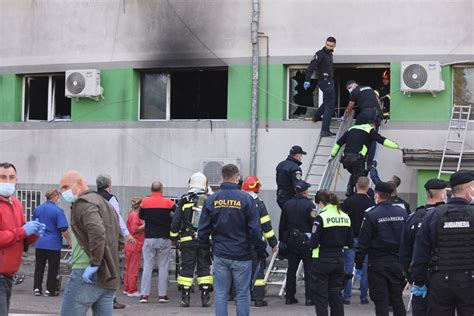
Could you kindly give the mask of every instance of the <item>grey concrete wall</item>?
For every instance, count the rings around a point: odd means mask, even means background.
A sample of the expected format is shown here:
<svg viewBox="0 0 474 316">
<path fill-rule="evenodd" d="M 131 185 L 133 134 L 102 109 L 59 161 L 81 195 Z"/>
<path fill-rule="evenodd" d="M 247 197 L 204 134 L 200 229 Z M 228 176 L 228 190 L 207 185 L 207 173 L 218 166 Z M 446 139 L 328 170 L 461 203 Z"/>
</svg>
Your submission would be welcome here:
<svg viewBox="0 0 474 316">
<path fill-rule="evenodd" d="M 0 5 L 0 70 L 13 72 L 21 68 L 24 72 L 35 71 L 34 67 L 24 68 L 25 65 L 52 65 L 63 64 L 66 69 L 78 64 L 95 63 L 100 68 L 111 62 L 116 66 L 153 67 L 172 65 L 179 66 L 190 64 L 192 59 L 196 64 L 249 63 L 251 54 L 250 32 L 251 10 L 251 0 L 160 0 L 156 1 L 128 0 L 82 0 L 74 1 L 52 0 L 1 0 Z M 327 36 L 332 35 L 339 39 L 335 57 L 337 62 L 364 62 L 399 59 L 436 59 L 442 62 L 470 58 L 474 55 L 473 28 L 474 0 L 400 0 L 396 1 L 382 0 L 261 0 L 260 30 L 270 36 L 270 53 L 273 63 L 297 63 L 306 62 L 316 49 L 320 48 Z"/>
</svg>

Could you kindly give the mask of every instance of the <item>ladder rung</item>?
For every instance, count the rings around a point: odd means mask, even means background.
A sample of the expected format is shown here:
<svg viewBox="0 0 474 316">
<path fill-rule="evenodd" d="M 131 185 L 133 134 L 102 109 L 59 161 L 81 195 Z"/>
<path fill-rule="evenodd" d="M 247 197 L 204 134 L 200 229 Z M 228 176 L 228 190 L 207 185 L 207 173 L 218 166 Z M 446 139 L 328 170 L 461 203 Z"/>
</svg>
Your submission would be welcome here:
<svg viewBox="0 0 474 316">
<path fill-rule="evenodd" d="M 322 164 L 318 163 L 314 163 L 310 165 L 313 166 L 326 166 L 327 164 L 326 163 Z"/>
<path fill-rule="evenodd" d="M 457 158 L 459 158 L 461 156 L 459 155 L 445 154 L 444 157 Z"/>
<path fill-rule="evenodd" d="M 444 170 L 440 171 L 440 173 L 451 174 L 455 173 L 457 171 L 442 171 Z"/>
<path fill-rule="evenodd" d="M 278 269 L 276 270 L 271 270 L 271 273 L 287 273 L 287 269 Z"/>
<path fill-rule="evenodd" d="M 448 139 L 447 142 L 459 143 L 463 143 L 463 140 L 452 140 Z"/>
</svg>

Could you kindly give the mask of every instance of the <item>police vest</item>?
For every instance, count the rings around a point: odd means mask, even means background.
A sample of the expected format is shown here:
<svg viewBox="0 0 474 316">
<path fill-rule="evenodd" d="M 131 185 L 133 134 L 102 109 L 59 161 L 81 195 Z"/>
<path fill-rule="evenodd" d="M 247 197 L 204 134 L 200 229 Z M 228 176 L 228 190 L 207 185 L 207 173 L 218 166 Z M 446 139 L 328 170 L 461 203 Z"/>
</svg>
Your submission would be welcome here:
<svg viewBox="0 0 474 316">
<path fill-rule="evenodd" d="M 351 230 L 351 221 L 348 215 L 343 212 L 338 210 L 337 206 L 328 204 L 319 215 L 322 220 L 322 228 L 323 230 L 331 228 L 346 227 Z M 320 243 L 319 247 L 313 249 L 312 254 L 312 258 L 319 258 L 320 248 L 325 248 L 325 245 Z M 344 245 L 340 245 L 341 251 Z M 344 236 L 346 235 L 346 231 L 344 229 Z"/>
<path fill-rule="evenodd" d="M 433 271 L 474 271 L 474 207 L 467 205 L 442 205 L 437 208 L 437 212 L 439 217 L 437 228 L 437 237 L 436 247 L 433 252 L 432 257 Z"/>
</svg>

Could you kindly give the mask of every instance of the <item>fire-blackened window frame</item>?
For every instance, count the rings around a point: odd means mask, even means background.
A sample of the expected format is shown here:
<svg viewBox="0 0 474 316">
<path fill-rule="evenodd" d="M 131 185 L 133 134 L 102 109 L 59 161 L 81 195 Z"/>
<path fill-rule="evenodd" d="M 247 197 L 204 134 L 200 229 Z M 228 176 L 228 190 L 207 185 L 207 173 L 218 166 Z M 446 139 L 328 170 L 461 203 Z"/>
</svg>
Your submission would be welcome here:
<svg viewBox="0 0 474 316">
<path fill-rule="evenodd" d="M 71 117 L 71 100 L 65 96 L 65 73 L 53 73 L 51 74 L 44 74 L 24 75 L 23 79 L 22 108 L 22 121 L 36 122 L 55 121 L 70 121 Z M 35 108 L 34 112 L 31 110 Z"/>
<path fill-rule="evenodd" d="M 142 121 L 181 120 L 227 120 L 228 82 L 228 68 L 218 68 L 197 68 L 165 69 L 142 71 L 140 77 L 140 97 L 138 119 Z"/>
<path fill-rule="evenodd" d="M 465 105 L 463 106 L 471 105 L 471 110 L 470 119 L 473 120 L 474 116 L 474 64 L 463 64 L 453 66 L 452 75 L 452 95 L 453 103 L 457 105 Z"/>
</svg>

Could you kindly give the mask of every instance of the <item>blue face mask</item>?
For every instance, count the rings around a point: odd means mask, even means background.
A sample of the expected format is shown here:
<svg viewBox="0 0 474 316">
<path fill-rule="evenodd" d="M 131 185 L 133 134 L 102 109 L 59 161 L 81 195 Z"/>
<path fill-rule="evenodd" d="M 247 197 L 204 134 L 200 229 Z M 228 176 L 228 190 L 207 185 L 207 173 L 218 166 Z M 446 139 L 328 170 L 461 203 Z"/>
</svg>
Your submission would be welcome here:
<svg viewBox="0 0 474 316">
<path fill-rule="evenodd" d="M 70 189 L 62 193 L 62 196 L 64 200 L 70 203 L 74 203 L 77 200 L 78 196 L 74 195 L 72 191 L 72 189 Z"/>
<path fill-rule="evenodd" d="M 0 196 L 6 197 L 10 197 L 15 191 L 15 184 L 13 183 L 0 183 Z"/>
</svg>

